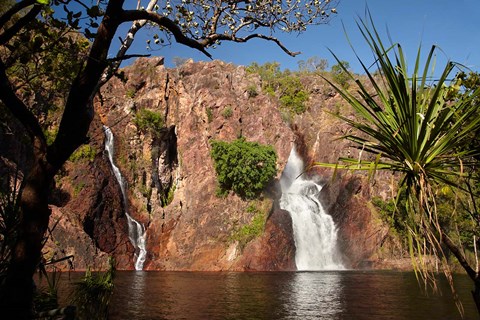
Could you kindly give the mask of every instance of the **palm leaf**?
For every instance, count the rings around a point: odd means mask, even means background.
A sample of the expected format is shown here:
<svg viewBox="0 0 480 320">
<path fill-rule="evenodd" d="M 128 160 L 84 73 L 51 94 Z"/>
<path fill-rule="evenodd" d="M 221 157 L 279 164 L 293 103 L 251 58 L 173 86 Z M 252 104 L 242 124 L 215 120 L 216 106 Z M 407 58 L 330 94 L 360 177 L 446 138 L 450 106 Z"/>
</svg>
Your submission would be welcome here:
<svg viewBox="0 0 480 320">
<path fill-rule="evenodd" d="M 333 52 L 332 53 L 337 62 L 356 84 L 355 94 L 325 79 L 356 112 L 356 118 L 333 114 L 356 130 L 352 133 L 341 137 L 351 142 L 354 147 L 375 155 L 374 160 L 368 161 L 364 159 L 340 158 L 336 164 L 314 163 L 313 165 L 338 169 L 361 170 L 370 172 L 369 178 L 381 169 L 400 173 L 398 191 L 404 191 L 407 197 L 407 208 L 412 222 L 408 239 L 412 261 L 416 272 L 425 279 L 432 279 L 428 271 L 428 264 L 424 258 L 424 254 L 433 254 L 439 257 L 443 264 L 446 260 L 441 244 L 443 231 L 440 225 L 436 210 L 434 186 L 447 185 L 462 190 L 464 179 L 472 177 L 467 173 L 478 166 L 478 160 L 471 160 L 480 156 L 480 150 L 470 147 L 471 132 L 480 130 L 480 119 L 475 101 L 479 101 L 480 87 L 470 95 L 460 95 L 455 101 L 448 97 L 449 89 L 449 78 L 457 64 L 452 62 L 447 62 L 434 82 L 430 81 L 435 73 L 437 47 L 432 45 L 422 65 L 422 47 L 418 48 L 413 69 L 410 76 L 405 54 L 401 45 L 397 43 L 385 45 L 374 25 L 372 17 L 369 13 L 367 19 L 357 22 L 357 26 L 375 58 L 373 64 L 378 68 L 380 76 L 373 73 L 352 48 L 364 72 L 369 85 L 356 78 Z M 444 266 L 448 277 L 450 270 L 448 266 Z"/>
</svg>

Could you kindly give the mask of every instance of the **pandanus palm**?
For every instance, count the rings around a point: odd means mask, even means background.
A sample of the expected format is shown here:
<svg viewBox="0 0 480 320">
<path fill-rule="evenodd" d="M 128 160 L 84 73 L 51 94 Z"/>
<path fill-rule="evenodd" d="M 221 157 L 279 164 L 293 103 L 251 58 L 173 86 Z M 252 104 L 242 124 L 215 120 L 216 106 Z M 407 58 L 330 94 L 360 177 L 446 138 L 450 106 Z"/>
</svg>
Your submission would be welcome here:
<svg viewBox="0 0 480 320">
<path fill-rule="evenodd" d="M 421 47 L 419 47 L 412 72 L 409 74 L 404 52 L 400 44 L 384 45 L 379 34 L 374 26 L 371 15 L 365 20 L 357 22 L 359 29 L 375 57 L 374 64 L 366 65 L 358 56 L 367 80 L 363 83 L 334 55 L 337 61 L 356 84 L 356 92 L 352 94 L 351 89 L 347 90 L 327 79 L 343 98 L 356 112 L 356 117 L 337 116 L 355 129 L 354 133 L 343 137 L 353 143 L 357 147 L 374 155 L 369 159 L 340 158 L 337 164 L 316 163 L 319 165 L 347 169 L 378 171 L 376 170 L 388 170 L 399 174 L 398 196 L 403 191 L 407 199 L 408 222 L 410 251 L 415 269 L 426 279 L 430 278 L 428 258 L 434 255 L 439 259 L 449 279 L 451 274 L 446 259 L 448 255 L 444 248 L 448 249 L 458 260 L 475 284 L 474 297 L 480 311 L 480 287 L 479 270 L 474 270 L 465 257 L 460 245 L 451 239 L 439 221 L 435 199 L 436 193 L 441 186 L 447 186 L 460 192 L 470 191 L 471 199 L 475 200 L 475 196 L 467 184 L 472 181 L 472 174 L 478 164 L 475 158 L 480 150 L 471 146 L 471 132 L 479 131 L 480 119 L 477 105 L 479 89 L 469 94 L 453 94 L 455 90 L 450 78 L 457 64 L 448 61 L 436 80 L 430 81 L 434 68 L 437 48 L 433 45 L 425 59 L 421 59 Z M 478 212 L 471 211 L 472 219 L 478 224 L 479 219 Z M 376 72 L 370 71 L 370 66 L 375 66 Z"/>
</svg>

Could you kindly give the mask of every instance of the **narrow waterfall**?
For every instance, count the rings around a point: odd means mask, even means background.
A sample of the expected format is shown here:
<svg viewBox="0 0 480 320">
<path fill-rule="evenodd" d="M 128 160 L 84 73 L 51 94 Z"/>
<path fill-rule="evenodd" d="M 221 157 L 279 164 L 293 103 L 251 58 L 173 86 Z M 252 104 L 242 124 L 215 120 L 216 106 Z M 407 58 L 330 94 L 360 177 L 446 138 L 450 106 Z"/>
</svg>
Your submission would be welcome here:
<svg viewBox="0 0 480 320">
<path fill-rule="evenodd" d="M 295 261 L 298 270 L 335 270 L 344 269 L 341 256 L 337 247 L 337 229 L 331 216 L 326 213 L 319 200 L 319 196 L 322 186 L 311 180 L 304 179 L 301 175 L 304 169 L 304 165 L 302 160 L 293 148 L 280 181 L 282 193 L 280 201 L 280 207 L 290 213 L 292 220 L 296 251 Z"/>
<path fill-rule="evenodd" d="M 121 189 L 125 210 L 125 214 L 127 218 L 129 238 L 135 249 L 135 270 L 142 270 L 146 257 L 146 232 L 145 227 L 130 216 L 128 212 L 128 205 L 125 187 L 125 182 L 118 167 L 114 164 L 114 137 L 109 127 L 103 126 L 106 138 L 105 146 L 111 166 Z"/>
</svg>

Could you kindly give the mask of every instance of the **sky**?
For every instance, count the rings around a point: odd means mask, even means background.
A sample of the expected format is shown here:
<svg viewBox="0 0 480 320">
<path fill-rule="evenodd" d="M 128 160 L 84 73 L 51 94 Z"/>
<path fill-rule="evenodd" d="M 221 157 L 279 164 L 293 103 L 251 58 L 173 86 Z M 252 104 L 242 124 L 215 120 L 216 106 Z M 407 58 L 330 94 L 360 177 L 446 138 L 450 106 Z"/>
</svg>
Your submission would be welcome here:
<svg viewBox="0 0 480 320">
<path fill-rule="evenodd" d="M 280 63 L 282 69 L 298 70 L 298 62 L 314 56 L 328 60 L 330 66 L 336 63 L 328 49 L 332 50 L 341 60 L 347 61 L 355 72 L 361 73 L 361 68 L 347 39 L 345 32 L 361 58 L 366 61 L 373 61 L 372 56 L 356 25 L 359 18 L 364 18 L 367 6 L 371 13 L 376 26 L 388 42 L 387 29 L 393 41 L 401 44 L 407 54 L 407 60 L 413 65 L 420 43 L 426 56 L 432 44 L 439 46 L 437 67 L 449 60 L 461 63 L 476 71 L 480 70 L 480 21 L 480 0 L 459 0 L 455 1 L 439 0 L 341 0 L 337 7 L 338 14 L 326 25 L 312 26 L 305 32 L 300 34 L 287 34 L 279 32 L 275 34 L 291 51 L 302 51 L 298 57 L 290 57 L 271 41 L 255 40 L 244 44 L 223 42 L 217 49 L 208 49 L 214 58 L 238 65 L 248 65 L 254 62 L 261 64 L 275 61 Z M 178 44 L 174 44 L 161 50 L 149 52 L 153 55 L 165 57 L 166 67 L 174 67 L 174 57 L 191 58 L 195 61 L 208 61 L 209 59 L 195 50 Z M 130 53 L 145 53 L 145 39 L 138 38 Z"/>
</svg>

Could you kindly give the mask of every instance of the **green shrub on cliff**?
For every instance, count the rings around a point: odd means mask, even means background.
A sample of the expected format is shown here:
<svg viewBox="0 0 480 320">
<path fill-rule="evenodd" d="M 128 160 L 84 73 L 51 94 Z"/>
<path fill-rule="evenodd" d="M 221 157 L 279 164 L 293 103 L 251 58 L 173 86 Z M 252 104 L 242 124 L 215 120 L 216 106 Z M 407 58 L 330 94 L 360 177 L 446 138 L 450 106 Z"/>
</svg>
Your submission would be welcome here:
<svg viewBox="0 0 480 320">
<path fill-rule="evenodd" d="M 85 159 L 87 160 L 92 163 L 97 153 L 97 150 L 92 146 L 88 144 L 85 144 L 80 147 L 70 156 L 69 161 L 76 162 Z"/>
<path fill-rule="evenodd" d="M 140 131 L 144 133 L 150 133 L 153 135 L 158 135 L 160 131 L 164 126 L 164 119 L 160 113 L 145 109 L 142 109 L 135 113 L 135 117 L 133 121 Z"/>
<path fill-rule="evenodd" d="M 277 156 L 275 151 L 272 146 L 264 145 L 254 142 L 249 142 L 244 138 L 240 138 L 230 143 L 223 141 L 211 141 L 212 148 L 211 155 L 215 163 L 215 168 L 219 184 L 219 188 L 220 194 L 226 194 L 230 189 L 243 198 L 251 199 L 254 198 L 264 189 L 267 184 L 276 174 L 276 164 Z"/>
<path fill-rule="evenodd" d="M 261 235 L 265 227 L 265 225 L 267 214 L 261 207 L 257 207 L 256 203 L 251 203 L 246 209 L 247 213 L 252 216 L 250 223 L 241 226 L 236 228 L 235 229 L 231 237 L 231 240 L 238 241 L 241 249 L 243 250 L 247 243 Z"/>
<path fill-rule="evenodd" d="M 282 71 L 280 69 L 280 64 L 277 62 L 266 63 L 263 65 L 254 62 L 246 68 L 247 73 L 255 73 L 259 75 L 262 80 L 262 90 L 269 95 L 278 97 L 282 105 L 283 109 L 287 110 L 291 115 L 300 114 L 306 111 L 306 102 L 308 101 L 309 95 L 300 80 L 300 74 L 288 70 Z"/>
</svg>

